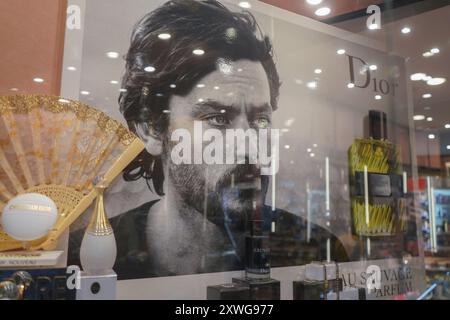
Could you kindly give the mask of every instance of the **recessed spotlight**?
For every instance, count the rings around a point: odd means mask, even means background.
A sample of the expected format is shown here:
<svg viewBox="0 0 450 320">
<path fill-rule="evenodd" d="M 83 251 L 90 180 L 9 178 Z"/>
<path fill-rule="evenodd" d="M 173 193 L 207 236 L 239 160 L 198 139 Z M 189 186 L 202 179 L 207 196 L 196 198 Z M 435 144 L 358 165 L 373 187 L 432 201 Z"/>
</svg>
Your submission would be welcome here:
<svg viewBox="0 0 450 320">
<path fill-rule="evenodd" d="M 403 34 L 407 34 L 411 32 L 411 28 L 407 27 L 405 27 L 401 29 L 401 31 Z"/>
<path fill-rule="evenodd" d="M 433 53 L 428 51 L 428 52 L 423 53 L 422 55 L 425 57 L 430 57 L 434 55 Z"/>
<path fill-rule="evenodd" d="M 33 81 L 37 83 L 42 83 L 45 81 L 41 78 L 34 78 Z"/>
<path fill-rule="evenodd" d="M 413 81 L 417 81 L 424 80 L 422 79 L 427 76 L 426 75 L 425 73 L 415 73 L 410 76 L 410 79 Z"/>
<path fill-rule="evenodd" d="M 170 84 L 170 88 L 176 88 L 176 85 L 174 84 Z"/>
<path fill-rule="evenodd" d="M 307 85 L 308 88 L 313 89 L 317 88 L 317 82 L 315 81 L 310 81 L 312 82 L 308 82 Z"/>
<path fill-rule="evenodd" d="M 347 85 L 348 89 L 349 87 L 350 89 L 355 87 L 355 84 L 353 83 L 348 83 Z"/>
<path fill-rule="evenodd" d="M 238 72 L 242 72 L 244 70 L 242 68 L 238 68 L 237 70 Z"/>
<path fill-rule="evenodd" d="M 163 113 L 169 114 L 167 113 L 170 113 L 170 110 L 165 109 L 164 108 Z"/>
<path fill-rule="evenodd" d="M 434 86 L 436 85 L 440 85 L 446 82 L 446 79 L 444 78 L 433 78 L 429 80 L 428 79 L 427 84 L 430 85 Z"/>
<path fill-rule="evenodd" d="M 382 98 L 382 96 L 380 95 L 375 95 L 375 99 L 377 100 L 381 100 Z"/>
<path fill-rule="evenodd" d="M 62 103 L 69 103 L 70 101 L 66 99 L 60 98 L 58 101 Z"/>
<path fill-rule="evenodd" d="M 242 8 L 246 9 L 250 9 L 251 8 L 251 4 L 249 2 L 245 1 L 240 1 L 238 5 Z"/>
<path fill-rule="evenodd" d="M 432 94 L 428 93 L 427 94 L 423 94 L 422 97 L 425 99 L 431 98 L 432 96 Z"/>
<path fill-rule="evenodd" d="M 420 115 L 415 115 L 413 116 L 413 120 L 418 121 L 424 120 L 426 118 L 424 117 L 426 116 L 422 115 L 418 114 Z"/>
<path fill-rule="evenodd" d="M 317 144 L 313 144 L 313 147 L 316 148 L 319 146 Z"/>
<path fill-rule="evenodd" d="M 14 87 L 15 88 L 11 88 L 10 90 L 15 92 L 19 91 L 19 89 Z"/>
<path fill-rule="evenodd" d="M 206 52 L 204 50 L 200 49 L 195 49 L 194 51 L 193 49 L 193 54 L 198 55 L 202 55 Z"/>
<path fill-rule="evenodd" d="M 307 150 L 308 153 L 311 153 L 312 151 L 311 147 L 310 149 L 309 147 Z"/>
<path fill-rule="evenodd" d="M 338 51 L 337 49 L 337 54 L 342 55 L 346 53 L 346 50 L 344 49 L 339 49 Z"/>
<path fill-rule="evenodd" d="M 307 0 L 307 3 L 313 5 L 317 5 L 321 3 L 322 3 L 323 0 Z"/>
<path fill-rule="evenodd" d="M 150 72 L 150 73 L 155 71 L 156 69 L 152 66 L 148 66 L 144 68 L 144 71 L 149 72 Z"/>
<path fill-rule="evenodd" d="M 214 90 L 219 90 L 221 88 L 218 86 L 214 86 Z"/>
<path fill-rule="evenodd" d="M 226 113 L 226 110 L 225 109 L 221 109 L 220 111 L 222 114 Z"/>
<path fill-rule="evenodd" d="M 324 7 L 317 9 L 315 12 L 316 15 L 319 16 L 325 16 L 329 14 L 330 14 L 331 10 L 331 9 L 327 7 Z"/>
<path fill-rule="evenodd" d="M 367 27 L 371 30 L 379 29 L 379 28 L 378 24 L 374 23 L 371 24 Z"/>
<path fill-rule="evenodd" d="M 200 98 L 199 97 L 198 102 L 202 103 L 203 101 L 204 103 L 204 99 Z"/>
<path fill-rule="evenodd" d="M 377 68 L 377 65 L 371 65 L 370 64 L 369 69 L 373 71 L 377 70 L 378 66 Z"/>
<path fill-rule="evenodd" d="M 448 150 L 450 150 L 450 145 L 447 145 L 446 148 Z"/>
<path fill-rule="evenodd" d="M 171 38 L 171 35 L 167 33 L 162 33 L 158 35 L 158 38 L 163 40 L 167 40 Z"/>
<path fill-rule="evenodd" d="M 113 84 L 117 84 L 120 83 L 116 80 L 111 80 L 110 83 Z"/>
<path fill-rule="evenodd" d="M 72 71 L 76 71 L 77 70 L 76 67 L 72 66 L 67 67 L 67 70 Z"/>
<path fill-rule="evenodd" d="M 445 124 L 444 128 L 445 126 L 445 129 L 450 129 L 450 124 Z"/>
<path fill-rule="evenodd" d="M 82 90 L 84 91 L 79 92 L 83 95 L 88 95 L 91 93 L 88 91 Z"/>
<path fill-rule="evenodd" d="M 433 118 L 432 117 L 428 117 L 427 116 L 426 121 L 431 122 L 433 121 Z"/>
<path fill-rule="evenodd" d="M 436 54 L 440 52 L 441 51 L 437 48 L 432 48 L 430 51 L 431 53 Z"/>
<path fill-rule="evenodd" d="M 119 89 L 119 92 L 127 92 L 127 89 L 123 88 Z"/>
<path fill-rule="evenodd" d="M 428 139 L 432 140 L 436 138 L 435 134 L 429 134 L 428 137 Z"/>
<path fill-rule="evenodd" d="M 322 70 L 318 68 L 319 69 L 315 69 L 314 72 L 316 74 L 321 74 L 322 72 Z"/>
<path fill-rule="evenodd" d="M 204 88 L 205 86 L 205 84 L 198 84 L 197 87 L 200 88 Z"/>
<path fill-rule="evenodd" d="M 315 157 L 315 154 L 314 153 L 310 153 L 310 157 Z"/>
<path fill-rule="evenodd" d="M 285 149 L 290 149 L 290 145 L 285 145 L 285 147 L 284 145 Z"/>
<path fill-rule="evenodd" d="M 106 55 L 109 58 L 113 59 L 117 59 L 119 57 L 119 53 L 118 52 L 110 51 L 111 52 L 107 52 Z"/>
</svg>

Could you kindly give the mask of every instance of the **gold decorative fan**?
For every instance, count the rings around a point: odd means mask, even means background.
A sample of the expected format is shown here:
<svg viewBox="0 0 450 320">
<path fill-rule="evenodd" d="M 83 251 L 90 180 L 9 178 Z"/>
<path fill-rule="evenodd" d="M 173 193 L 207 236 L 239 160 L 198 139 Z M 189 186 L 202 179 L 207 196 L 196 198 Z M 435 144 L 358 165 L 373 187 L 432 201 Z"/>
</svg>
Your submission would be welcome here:
<svg viewBox="0 0 450 320">
<path fill-rule="evenodd" d="M 33 249 L 53 250 L 56 245 L 58 238 L 88 207 L 97 196 L 97 192 L 94 186 L 94 179 L 100 176 L 107 182 L 111 182 L 144 148 L 142 141 L 120 124 L 103 113 L 79 102 L 62 99 L 58 97 L 31 95 L 18 95 L 14 96 L 0 96 L 0 214 L 7 201 L 20 194 L 34 192 L 43 194 L 51 198 L 58 207 L 59 217 L 53 229 L 44 237 L 26 245 Z M 0 251 L 20 249 L 24 244 L 9 237 L 0 227 Z"/>
</svg>

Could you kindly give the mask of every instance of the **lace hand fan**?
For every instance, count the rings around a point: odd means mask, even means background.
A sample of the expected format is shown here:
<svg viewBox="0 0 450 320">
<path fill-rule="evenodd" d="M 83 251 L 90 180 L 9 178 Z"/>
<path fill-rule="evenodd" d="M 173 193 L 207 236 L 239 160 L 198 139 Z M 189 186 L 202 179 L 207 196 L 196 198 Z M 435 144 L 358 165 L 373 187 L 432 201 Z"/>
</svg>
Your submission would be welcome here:
<svg viewBox="0 0 450 320">
<path fill-rule="evenodd" d="M 144 148 L 142 141 L 120 124 L 103 113 L 79 102 L 60 99 L 56 97 L 32 95 L 0 96 L 0 215 L 4 206 L 11 198 L 24 193 L 39 193 L 49 197 L 57 204 L 59 217 L 53 229 L 44 237 L 26 244 L 32 250 L 42 249 L 51 251 L 56 246 L 58 238 L 88 207 L 98 195 L 94 185 L 94 179 L 101 177 L 107 182 L 111 182 Z M 24 243 L 13 239 L 3 232 L 0 225 L 0 251 L 24 248 Z"/>
</svg>

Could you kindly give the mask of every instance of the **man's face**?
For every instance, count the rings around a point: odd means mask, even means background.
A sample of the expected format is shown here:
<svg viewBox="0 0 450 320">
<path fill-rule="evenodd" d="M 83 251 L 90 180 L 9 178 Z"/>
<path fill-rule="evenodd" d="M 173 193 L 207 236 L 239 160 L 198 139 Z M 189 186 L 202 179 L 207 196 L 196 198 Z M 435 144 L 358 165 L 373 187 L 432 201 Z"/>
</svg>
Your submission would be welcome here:
<svg viewBox="0 0 450 320">
<path fill-rule="evenodd" d="M 186 96 L 173 96 L 170 101 L 170 117 L 168 133 L 164 146 L 163 159 L 170 183 L 183 202 L 194 208 L 199 212 L 206 213 L 209 219 L 219 222 L 224 213 L 231 218 L 241 220 L 244 213 L 252 209 L 255 194 L 261 196 L 261 192 L 256 191 L 262 187 L 262 195 L 267 185 L 267 176 L 261 177 L 257 165 L 247 164 L 214 164 L 187 164 L 175 165 L 171 159 L 171 150 L 178 142 L 170 142 L 170 138 L 173 131 L 179 129 L 187 129 L 190 133 L 194 145 L 194 121 L 201 121 L 203 132 L 208 129 L 218 129 L 223 133 L 224 157 L 227 152 L 236 152 L 225 145 L 225 129 L 270 129 L 272 109 L 270 102 L 270 89 L 266 73 L 260 63 L 247 60 L 238 60 L 215 70 L 202 78 Z M 235 145 L 246 142 L 238 140 Z M 204 142 L 203 147 L 211 143 Z M 246 148 L 246 158 L 248 155 L 248 148 Z"/>
</svg>

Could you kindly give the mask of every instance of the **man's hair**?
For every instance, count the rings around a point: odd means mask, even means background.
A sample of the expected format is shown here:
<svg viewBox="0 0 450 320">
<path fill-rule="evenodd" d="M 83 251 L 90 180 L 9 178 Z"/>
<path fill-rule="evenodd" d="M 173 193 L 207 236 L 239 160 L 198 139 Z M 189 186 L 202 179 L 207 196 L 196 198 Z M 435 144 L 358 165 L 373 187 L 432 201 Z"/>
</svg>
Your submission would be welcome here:
<svg viewBox="0 0 450 320">
<path fill-rule="evenodd" d="M 169 118 L 168 107 L 171 95 L 187 95 L 202 77 L 223 66 L 227 67 L 227 62 L 242 59 L 260 62 L 265 70 L 269 83 L 272 109 L 276 110 L 280 84 L 279 78 L 273 58 L 272 46 L 268 37 L 263 36 L 255 19 L 250 12 L 234 13 L 215 0 L 172 0 L 146 15 L 136 24 L 132 33 L 130 46 L 126 58 L 126 69 L 122 82 L 123 91 L 119 98 L 120 109 L 132 131 L 136 132 L 136 123 L 147 124 L 153 133 L 162 134 L 166 133 Z M 163 187 L 164 177 L 161 157 L 154 157 L 145 150 L 124 170 L 124 178 L 128 181 L 145 178 L 149 187 L 152 180 L 154 191 L 159 195 L 163 195 Z M 160 39 L 159 34 L 169 34 L 171 39 Z M 192 54 L 198 48 L 205 52 L 201 55 Z"/>
</svg>

